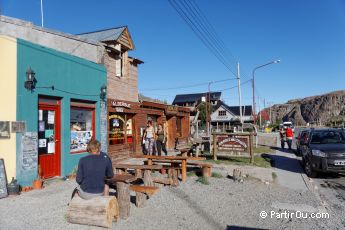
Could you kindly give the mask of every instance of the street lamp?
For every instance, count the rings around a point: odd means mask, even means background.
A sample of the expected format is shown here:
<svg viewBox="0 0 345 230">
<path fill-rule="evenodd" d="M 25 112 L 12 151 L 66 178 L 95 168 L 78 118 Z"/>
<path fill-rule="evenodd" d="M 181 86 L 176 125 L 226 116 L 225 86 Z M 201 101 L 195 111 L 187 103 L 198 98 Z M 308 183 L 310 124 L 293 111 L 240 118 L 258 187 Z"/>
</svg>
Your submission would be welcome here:
<svg viewBox="0 0 345 230">
<path fill-rule="evenodd" d="M 253 99 L 253 108 L 252 112 L 253 110 L 254 126 L 256 122 L 256 115 L 255 106 L 256 108 L 255 99 L 255 71 L 258 69 L 266 66 L 272 64 L 280 63 L 280 60 L 276 60 L 272 61 L 262 65 L 260 65 L 254 68 L 252 72 L 252 83 Z"/>
</svg>

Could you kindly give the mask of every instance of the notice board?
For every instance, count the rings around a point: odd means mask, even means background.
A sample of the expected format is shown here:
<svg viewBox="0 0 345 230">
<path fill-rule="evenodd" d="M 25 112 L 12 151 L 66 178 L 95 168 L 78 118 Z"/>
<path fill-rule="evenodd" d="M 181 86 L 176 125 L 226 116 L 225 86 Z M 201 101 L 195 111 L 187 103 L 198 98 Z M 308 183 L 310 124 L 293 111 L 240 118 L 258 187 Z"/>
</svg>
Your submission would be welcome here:
<svg viewBox="0 0 345 230">
<path fill-rule="evenodd" d="M 4 160 L 2 159 L 0 159 L 0 198 L 4 198 L 8 196 L 7 183 L 6 171 L 5 169 Z"/>
</svg>

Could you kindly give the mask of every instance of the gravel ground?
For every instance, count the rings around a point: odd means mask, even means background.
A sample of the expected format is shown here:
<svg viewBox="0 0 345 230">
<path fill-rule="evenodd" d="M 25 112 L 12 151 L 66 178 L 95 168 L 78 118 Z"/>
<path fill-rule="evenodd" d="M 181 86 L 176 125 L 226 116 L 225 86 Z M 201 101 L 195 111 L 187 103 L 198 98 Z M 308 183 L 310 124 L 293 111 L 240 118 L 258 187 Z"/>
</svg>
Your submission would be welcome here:
<svg viewBox="0 0 345 230">
<path fill-rule="evenodd" d="M 331 218 L 327 219 L 269 218 L 262 219 L 259 214 L 262 210 L 268 212 L 273 211 L 282 212 L 284 208 L 291 209 L 318 209 L 320 204 L 311 192 L 299 192 L 283 188 L 273 183 L 268 185 L 256 180 L 248 179 L 241 183 L 235 182 L 227 178 L 211 178 L 209 186 L 196 182 L 197 177 L 189 177 L 187 182 L 175 188 L 169 187 L 162 187 L 160 191 L 146 203 L 145 207 L 139 209 L 132 204 L 130 218 L 113 224 L 113 229 L 221 229 L 255 228 L 270 229 L 341 229 L 345 227 L 342 223 L 343 216 L 334 216 L 337 214 L 332 209 L 327 210 Z M 104 229 L 96 227 L 68 224 L 64 218 L 71 192 L 76 185 L 74 181 L 55 181 L 42 190 L 36 190 L 24 193 L 19 196 L 13 196 L 0 200 L 0 229 Z"/>
</svg>

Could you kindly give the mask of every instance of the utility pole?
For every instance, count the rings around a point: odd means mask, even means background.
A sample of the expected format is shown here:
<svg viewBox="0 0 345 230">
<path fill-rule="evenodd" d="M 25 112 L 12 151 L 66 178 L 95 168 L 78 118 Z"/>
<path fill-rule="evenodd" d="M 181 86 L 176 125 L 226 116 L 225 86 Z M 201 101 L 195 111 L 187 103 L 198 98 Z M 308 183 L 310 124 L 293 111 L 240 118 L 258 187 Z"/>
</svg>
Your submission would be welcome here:
<svg viewBox="0 0 345 230">
<path fill-rule="evenodd" d="M 261 115 L 260 103 L 260 99 L 258 96 L 258 101 L 259 101 L 258 105 L 259 117 L 259 127 L 261 130 L 262 123 L 261 125 L 262 120 Z"/>
<path fill-rule="evenodd" d="M 44 27 L 44 22 L 43 9 L 43 0 L 41 0 L 41 26 Z"/>
<path fill-rule="evenodd" d="M 242 101 L 241 94 L 240 79 L 240 65 L 238 62 L 237 69 L 237 74 L 238 86 L 239 102 L 240 118 L 241 128 L 243 124 L 243 122 L 242 115 L 243 117 L 242 110 Z"/>
</svg>

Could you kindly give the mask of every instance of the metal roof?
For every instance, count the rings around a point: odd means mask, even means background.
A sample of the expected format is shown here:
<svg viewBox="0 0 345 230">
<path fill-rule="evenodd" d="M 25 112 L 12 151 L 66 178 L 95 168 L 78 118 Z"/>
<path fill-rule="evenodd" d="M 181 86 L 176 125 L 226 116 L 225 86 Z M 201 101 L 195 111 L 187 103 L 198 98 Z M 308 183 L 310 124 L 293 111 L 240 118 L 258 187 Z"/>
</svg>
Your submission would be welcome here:
<svg viewBox="0 0 345 230">
<path fill-rule="evenodd" d="M 120 27 L 107 29 L 91 32 L 79 34 L 77 34 L 79 37 L 89 39 L 95 41 L 103 42 L 108 41 L 113 41 L 118 39 L 122 33 L 127 27 L 125 26 Z"/>
<path fill-rule="evenodd" d="M 189 103 L 193 103 L 199 101 L 204 96 L 206 97 L 208 94 L 208 92 L 204 93 L 188 94 L 184 94 L 176 95 L 174 100 L 172 104 Z M 210 95 L 210 99 L 213 100 L 220 100 L 221 94 L 221 92 L 211 92 Z"/>
</svg>

